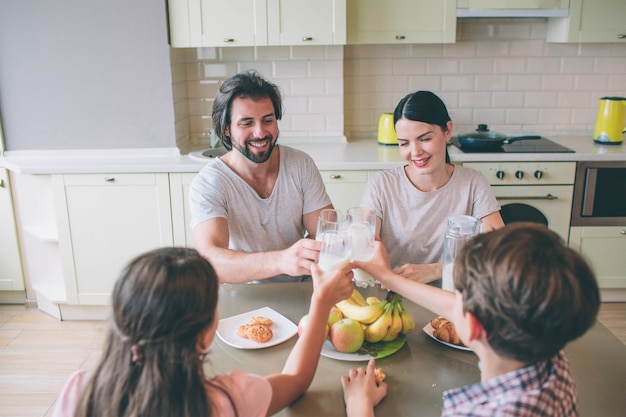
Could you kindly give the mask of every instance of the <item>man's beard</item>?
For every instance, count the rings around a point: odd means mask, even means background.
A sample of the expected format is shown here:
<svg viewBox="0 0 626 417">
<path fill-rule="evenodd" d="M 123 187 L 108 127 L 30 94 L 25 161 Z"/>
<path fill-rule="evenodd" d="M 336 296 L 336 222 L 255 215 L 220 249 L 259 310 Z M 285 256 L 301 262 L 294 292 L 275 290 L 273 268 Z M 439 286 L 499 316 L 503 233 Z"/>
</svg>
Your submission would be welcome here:
<svg viewBox="0 0 626 417">
<path fill-rule="evenodd" d="M 269 159 L 277 141 L 276 140 L 272 141 L 272 137 L 269 136 L 262 139 L 254 139 L 250 141 L 247 141 L 245 147 L 240 145 L 236 141 L 232 141 L 232 147 L 240 152 L 244 156 L 251 161 L 258 164 L 266 162 Z M 253 153 L 251 150 L 252 147 L 247 143 L 262 140 L 269 140 L 270 142 L 269 148 L 267 151 L 257 154 Z"/>
</svg>

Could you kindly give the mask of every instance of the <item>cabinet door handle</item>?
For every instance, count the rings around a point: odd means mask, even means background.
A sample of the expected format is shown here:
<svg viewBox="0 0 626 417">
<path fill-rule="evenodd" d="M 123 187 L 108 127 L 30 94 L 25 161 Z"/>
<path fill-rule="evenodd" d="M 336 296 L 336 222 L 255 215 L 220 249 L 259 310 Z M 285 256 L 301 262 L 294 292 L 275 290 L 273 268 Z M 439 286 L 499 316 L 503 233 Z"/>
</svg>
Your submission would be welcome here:
<svg viewBox="0 0 626 417">
<path fill-rule="evenodd" d="M 543 196 L 526 196 L 512 197 L 514 196 L 509 197 L 505 196 L 501 197 L 496 197 L 497 200 L 554 200 L 558 199 L 558 196 L 553 195 L 549 193 L 547 195 Z"/>
<path fill-rule="evenodd" d="M 113 177 L 105 177 L 104 180 L 106 182 L 115 182 L 115 178 Z"/>
<path fill-rule="evenodd" d="M 329 176 L 331 177 L 329 178 L 334 179 L 340 179 L 341 177 L 341 175 L 339 174 L 334 174 Z"/>
<path fill-rule="evenodd" d="M 225 38 L 222 40 L 226 43 L 230 43 L 234 42 L 234 38 Z"/>
<path fill-rule="evenodd" d="M 314 39 L 311 37 L 302 37 L 302 41 L 307 42 L 307 41 L 311 41 Z"/>
<path fill-rule="evenodd" d="M 621 229 L 620 234 L 625 235 L 626 235 L 626 230 L 622 230 Z"/>
<path fill-rule="evenodd" d="M 618 34 L 618 39 L 624 39 L 626 38 L 626 34 Z"/>
<path fill-rule="evenodd" d="M 5 183 L 3 179 L 0 179 L 0 188 L 4 188 L 5 187 Z"/>
<path fill-rule="evenodd" d="M 397 40 L 404 40 L 405 38 L 405 36 L 403 35 L 396 35 L 395 38 Z"/>
</svg>

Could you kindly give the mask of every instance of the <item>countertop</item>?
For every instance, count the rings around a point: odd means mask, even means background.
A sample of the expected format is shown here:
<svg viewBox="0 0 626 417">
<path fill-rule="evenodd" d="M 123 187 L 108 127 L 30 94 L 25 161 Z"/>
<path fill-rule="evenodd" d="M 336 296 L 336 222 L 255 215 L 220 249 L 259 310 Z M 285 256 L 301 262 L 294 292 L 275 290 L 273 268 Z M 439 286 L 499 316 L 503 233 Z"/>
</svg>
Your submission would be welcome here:
<svg viewBox="0 0 626 417">
<path fill-rule="evenodd" d="M 405 299 L 405 305 L 413 315 L 417 324 L 416 330 L 408 335 L 406 344 L 393 355 L 377 360 L 377 366 L 382 368 L 387 377 L 388 395 L 375 410 L 378 416 L 440 416 L 443 390 L 480 381 L 477 357 L 471 352 L 462 351 L 445 346 L 427 336 L 421 329 L 437 315 Z M 598 321 L 584 336 L 568 345 L 565 349 L 578 390 L 580 416 L 612 416 L 625 415 L 626 399 L 623 394 L 626 383 L 626 347 L 604 326 Z M 267 306 L 280 313 L 295 323 L 307 312 L 313 284 L 307 283 L 274 283 L 246 285 L 223 284 L 220 289 L 219 316 L 225 318 Z M 363 367 L 367 362 L 347 362 L 321 357 L 313 383 L 305 395 L 277 415 L 282 416 L 345 416 L 340 377 L 353 367 Z M 210 348 L 207 367 L 209 374 L 228 372 L 234 369 L 241 369 L 264 376 L 280 372 L 288 355 L 297 339 L 297 335 L 284 343 L 263 349 L 243 350 L 229 346 L 217 337 Z M 361 290 L 361 294 L 385 297 L 380 287 Z"/>
<path fill-rule="evenodd" d="M 24 174 L 70 174 L 93 173 L 171 173 L 198 172 L 208 161 L 196 159 L 190 155 L 181 155 L 177 148 L 148 148 L 140 149 L 17 151 L 6 151 L 0 161 L 0 165 L 14 172 Z M 379 145 L 374 135 L 333 143 L 307 143 L 280 138 L 278 143 L 299 149 L 311 155 L 320 170 L 379 170 L 393 168 L 404 163 L 400 156 L 398 146 Z M 451 160 L 457 162 L 555 161 L 626 161 L 626 145 L 596 145 L 589 135 L 546 135 L 548 138 L 575 151 L 575 153 L 532 153 L 526 154 L 486 153 L 464 153 L 451 144 L 448 148 Z"/>
</svg>

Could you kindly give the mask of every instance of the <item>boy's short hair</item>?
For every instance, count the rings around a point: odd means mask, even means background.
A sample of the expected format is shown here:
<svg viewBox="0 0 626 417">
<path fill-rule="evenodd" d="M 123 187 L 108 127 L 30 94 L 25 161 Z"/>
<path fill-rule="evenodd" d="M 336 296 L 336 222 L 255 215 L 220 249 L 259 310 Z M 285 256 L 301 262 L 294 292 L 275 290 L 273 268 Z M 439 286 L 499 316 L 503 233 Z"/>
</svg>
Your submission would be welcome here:
<svg viewBox="0 0 626 417">
<path fill-rule="evenodd" d="M 477 236 L 464 245 L 455 263 L 454 274 L 454 286 L 462 295 L 464 312 L 471 312 L 482 325 L 486 332 L 488 342 L 493 350 L 502 356 L 528 363 L 545 360 L 553 356 L 569 342 L 584 334 L 594 323 L 599 308 L 600 298 L 595 277 L 589 266 L 579 254 L 566 246 L 557 234 L 541 224 L 520 222 L 510 224 L 500 229 Z"/>
</svg>

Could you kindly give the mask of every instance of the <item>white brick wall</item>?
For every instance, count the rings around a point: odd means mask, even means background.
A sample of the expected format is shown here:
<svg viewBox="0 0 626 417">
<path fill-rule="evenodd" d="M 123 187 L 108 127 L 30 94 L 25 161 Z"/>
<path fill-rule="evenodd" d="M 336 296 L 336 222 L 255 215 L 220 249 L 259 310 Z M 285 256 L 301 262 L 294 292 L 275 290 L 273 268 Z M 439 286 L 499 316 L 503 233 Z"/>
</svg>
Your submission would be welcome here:
<svg viewBox="0 0 626 417">
<path fill-rule="evenodd" d="M 626 43 L 586 44 L 557 44 L 544 42 L 546 26 L 545 19 L 463 19 L 458 22 L 457 43 L 444 45 L 373 45 L 314 47 L 215 48 L 173 50 L 172 57 L 178 145 L 191 138 L 191 145 L 204 141 L 211 127 L 210 115 L 213 98 L 219 82 L 238 71 L 254 68 L 281 87 L 284 95 L 285 115 L 280 124 L 282 137 L 310 137 L 314 140 L 375 131 L 380 113 L 393 111 L 396 104 L 405 94 L 421 89 L 433 90 L 446 102 L 457 132 L 472 130 L 479 123 L 488 123 L 493 130 L 510 133 L 591 131 L 594 126 L 599 97 L 610 95 L 626 96 Z"/>
<path fill-rule="evenodd" d="M 173 50 L 172 57 L 173 72 L 179 73 L 182 65 L 187 78 L 175 77 L 175 103 L 177 126 L 177 145 L 183 151 L 207 144 L 209 132 L 212 126 L 211 115 L 213 100 L 221 82 L 235 73 L 249 69 L 255 69 L 280 87 L 284 100 L 284 115 L 279 124 L 282 137 L 342 138 L 344 129 L 343 114 L 343 47 L 338 46 L 332 47 L 311 46 L 307 47 L 222 48 L 204 48 L 180 50 Z"/>
</svg>

